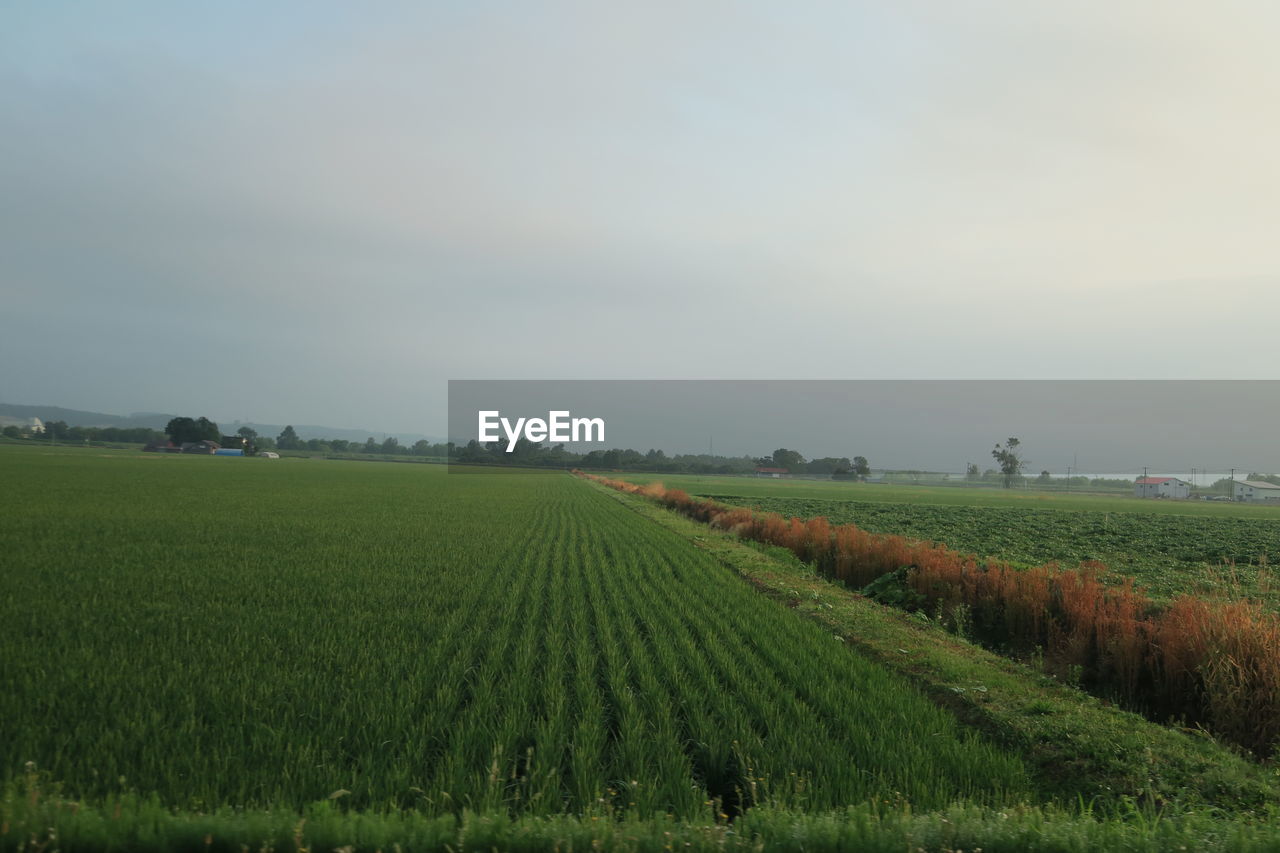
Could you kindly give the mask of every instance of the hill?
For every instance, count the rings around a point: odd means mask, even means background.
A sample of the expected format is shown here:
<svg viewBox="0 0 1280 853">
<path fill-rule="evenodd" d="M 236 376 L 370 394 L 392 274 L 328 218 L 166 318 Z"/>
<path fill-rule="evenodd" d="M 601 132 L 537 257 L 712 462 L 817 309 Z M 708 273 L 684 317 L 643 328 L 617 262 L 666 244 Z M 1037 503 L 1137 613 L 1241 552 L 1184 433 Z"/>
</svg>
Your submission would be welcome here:
<svg viewBox="0 0 1280 853">
<path fill-rule="evenodd" d="M 36 417 L 44 421 L 63 421 L 72 426 L 99 427 L 143 427 L 160 430 L 176 415 L 168 413 L 138 412 L 126 416 L 66 408 L 58 406 L 0 403 L 0 415 L 25 420 Z M 438 441 L 443 440 L 416 433 L 390 433 L 378 430 L 330 427 L 321 425 L 294 424 L 295 430 L 301 438 L 340 439 L 363 441 L 371 436 L 379 440 L 394 435 L 401 444 L 411 444 L 419 440 Z M 284 429 L 285 424 L 268 424 L 227 419 L 213 418 L 226 433 L 232 433 L 242 427 L 250 427 L 261 435 L 275 437 Z"/>
</svg>

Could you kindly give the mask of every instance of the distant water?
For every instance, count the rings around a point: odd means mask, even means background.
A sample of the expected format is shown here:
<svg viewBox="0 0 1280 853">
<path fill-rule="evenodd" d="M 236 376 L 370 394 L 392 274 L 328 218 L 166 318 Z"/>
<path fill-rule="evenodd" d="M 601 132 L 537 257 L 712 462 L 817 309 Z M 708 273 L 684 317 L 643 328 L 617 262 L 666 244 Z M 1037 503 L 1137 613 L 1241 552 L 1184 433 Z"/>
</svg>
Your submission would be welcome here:
<svg viewBox="0 0 1280 853">
<path fill-rule="evenodd" d="M 1148 472 L 1149 477 L 1174 477 L 1189 482 L 1196 487 L 1207 487 L 1222 479 L 1229 479 L 1233 474 L 1229 471 L 1204 471 L 1197 469 L 1194 473 L 1190 471 L 1165 471 L 1151 468 Z M 1141 471 L 1098 473 L 1083 471 L 1072 471 L 1071 477 L 1082 476 L 1092 479 L 1119 479 L 1133 481 L 1143 476 Z M 1237 468 L 1234 475 L 1236 480 L 1245 480 L 1251 472 Z M 1051 479 L 1064 479 L 1068 476 L 1065 471 L 1050 471 Z M 1022 475 L 1031 481 L 1038 477 L 1039 471 L 1025 470 Z M 953 472 L 947 475 L 953 480 L 964 480 L 965 474 Z"/>
<path fill-rule="evenodd" d="M 1190 471 L 1167 471 L 1151 469 L 1147 472 L 1149 477 L 1174 477 L 1191 483 L 1195 486 L 1209 486 L 1218 480 L 1231 478 L 1231 471 L 1203 471 L 1197 469 L 1194 473 Z M 1085 476 L 1091 479 L 1116 479 L 1135 480 L 1143 476 L 1141 471 L 1135 472 L 1106 473 L 1078 472 L 1073 471 L 1071 476 Z M 1245 480 L 1250 472 L 1237 469 L 1234 476 L 1236 480 Z M 1049 472 L 1054 479 L 1062 479 L 1067 476 L 1065 472 Z M 1030 472 L 1024 472 L 1024 475 L 1034 477 Z"/>
</svg>

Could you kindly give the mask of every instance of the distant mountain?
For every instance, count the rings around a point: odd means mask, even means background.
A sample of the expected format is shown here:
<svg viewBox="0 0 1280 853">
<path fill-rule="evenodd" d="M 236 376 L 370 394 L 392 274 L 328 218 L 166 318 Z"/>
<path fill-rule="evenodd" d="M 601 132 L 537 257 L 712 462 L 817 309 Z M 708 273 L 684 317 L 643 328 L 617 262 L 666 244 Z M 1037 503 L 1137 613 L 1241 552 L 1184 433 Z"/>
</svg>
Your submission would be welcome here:
<svg viewBox="0 0 1280 853">
<path fill-rule="evenodd" d="M 155 413 L 136 413 L 127 417 L 115 415 L 71 409 L 55 406 L 9 404 L 0 402 L 0 414 L 21 419 L 39 418 L 43 421 L 63 421 L 72 426 L 99 427 L 144 427 L 162 430 L 173 416 Z"/>
<path fill-rule="evenodd" d="M 25 420 L 36 417 L 44 421 L 63 421 L 72 426 L 99 427 L 143 427 L 162 430 L 176 414 L 141 412 L 124 416 L 65 408 L 57 406 L 0 403 L 0 415 Z M 402 444 L 411 444 L 422 439 L 435 442 L 443 439 L 412 433 L 389 433 L 381 431 L 332 427 L 317 425 L 293 424 L 300 438 L 341 439 L 364 442 L 370 436 L 381 442 L 385 437 L 394 436 Z M 225 434 L 231 434 L 246 425 L 262 436 L 277 437 L 286 425 L 266 424 L 214 418 Z M 202 413 L 196 413 L 189 416 L 198 417 Z"/>
</svg>

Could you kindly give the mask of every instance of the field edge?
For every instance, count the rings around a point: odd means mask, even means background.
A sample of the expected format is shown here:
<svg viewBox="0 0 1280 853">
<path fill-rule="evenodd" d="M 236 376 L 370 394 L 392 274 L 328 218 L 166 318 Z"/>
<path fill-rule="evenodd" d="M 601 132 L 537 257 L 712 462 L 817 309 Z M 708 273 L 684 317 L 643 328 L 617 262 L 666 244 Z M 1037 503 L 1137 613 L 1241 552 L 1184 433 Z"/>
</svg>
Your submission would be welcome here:
<svg viewBox="0 0 1280 853">
<path fill-rule="evenodd" d="M 584 485 L 626 505 L 641 516 L 687 538 L 767 596 L 830 629 L 851 648 L 905 676 L 934 701 L 1001 746 L 1016 752 L 1032 770 L 1046 797 L 1061 804 L 1085 804 L 1104 811 L 1125 811 L 1135 806 L 1177 812 L 1207 808 L 1233 814 L 1267 814 L 1280 795 L 1277 769 L 1253 762 L 1202 732 L 1157 724 L 1063 684 L 1024 665 L 996 655 L 925 622 L 876 603 L 818 574 L 783 549 L 760 547 L 667 510 L 643 498 L 582 479 Z"/>
</svg>

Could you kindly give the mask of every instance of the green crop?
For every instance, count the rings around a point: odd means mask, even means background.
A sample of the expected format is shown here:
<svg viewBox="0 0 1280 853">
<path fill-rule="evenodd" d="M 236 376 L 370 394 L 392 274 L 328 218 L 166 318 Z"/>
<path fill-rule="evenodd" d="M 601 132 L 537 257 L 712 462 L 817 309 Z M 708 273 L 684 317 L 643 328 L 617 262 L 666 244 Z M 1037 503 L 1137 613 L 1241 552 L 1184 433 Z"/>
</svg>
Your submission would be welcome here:
<svg viewBox="0 0 1280 853">
<path fill-rule="evenodd" d="M 876 799 L 934 809 L 957 800 L 996 804 L 1023 797 L 1029 786 L 1021 763 L 965 730 L 899 677 L 855 654 L 829 633 L 760 595 L 697 547 L 567 475 L 517 471 L 447 475 L 440 466 L 4 449 L 0 453 L 0 560 L 0 768 L 12 780 L 29 760 L 75 795 L 98 801 L 132 790 L 178 808 L 209 810 L 227 805 L 295 809 L 333 795 L 346 807 L 456 814 L 465 809 L 528 815 L 612 813 L 706 818 L 760 804 L 813 812 Z"/>
<path fill-rule="evenodd" d="M 1280 589 L 1273 588 L 1267 570 L 1273 556 L 1280 555 L 1280 518 L 1270 519 L 1135 512 L 1064 510 L 993 506 L 968 506 L 721 495 L 716 495 L 718 501 L 801 518 L 825 517 L 833 524 L 853 523 L 867 531 L 938 542 L 958 551 L 1029 565 L 1057 562 L 1069 567 L 1085 561 L 1103 562 L 1116 577 L 1133 576 L 1156 597 L 1169 597 L 1181 593 L 1221 592 L 1260 598 L 1280 607 Z"/>
</svg>

